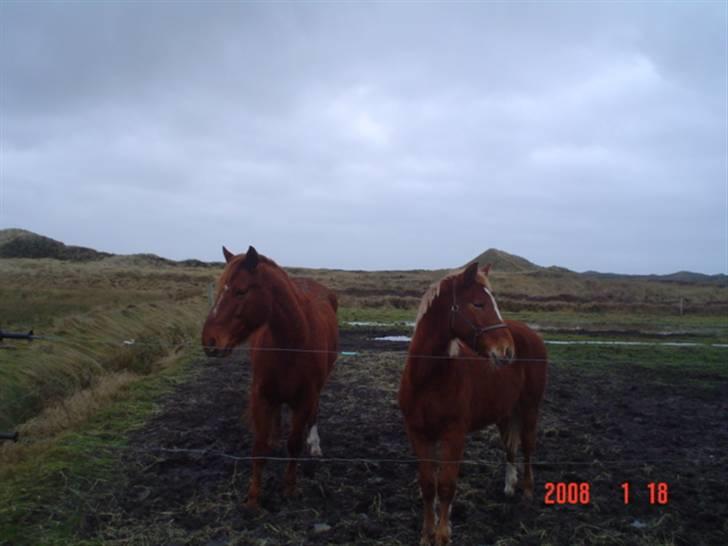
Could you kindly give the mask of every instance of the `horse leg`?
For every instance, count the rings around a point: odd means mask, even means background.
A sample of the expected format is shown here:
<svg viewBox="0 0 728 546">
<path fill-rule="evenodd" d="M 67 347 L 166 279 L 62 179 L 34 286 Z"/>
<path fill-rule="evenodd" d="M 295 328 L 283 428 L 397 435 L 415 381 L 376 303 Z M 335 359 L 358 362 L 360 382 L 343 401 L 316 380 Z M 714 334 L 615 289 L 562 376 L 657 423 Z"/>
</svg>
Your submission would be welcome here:
<svg viewBox="0 0 728 546">
<path fill-rule="evenodd" d="M 523 479 L 524 498 L 527 502 L 532 500 L 534 491 L 534 481 L 531 460 L 532 454 L 535 452 L 538 414 L 538 411 L 531 411 L 524 415 L 521 431 L 521 440 L 524 457 L 523 470 L 524 470 Z"/>
<path fill-rule="evenodd" d="M 435 546 L 442 546 L 450 543 L 451 528 L 449 519 L 452 505 L 456 490 L 456 483 L 459 472 L 460 462 L 464 450 L 465 440 L 465 431 L 452 431 L 441 440 L 441 460 L 438 478 L 437 493 L 439 504 L 439 520 L 435 535 Z"/>
<path fill-rule="evenodd" d="M 296 482 L 296 473 L 297 463 L 296 459 L 300 456 L 304 443 L 304 432 L 311 419 L 313 412 L 311 403 L 304 403 L 292 410 L 291 428 L 289 433 L 287 445 L 290 459 L 287 465 L 284 478 L 284 493 L 287 497 L 294 494 Z"/>
<path fill-rule="evenodd" d="M 319 437 L 317 424 L 318 418 L 318 404 L 317 402 L 315 411 L 313 412 L 313 416 L 309 425 L 309 431 L 306 440 L 306 444 L 309 450 L 309 454 L 313 457 L 320 457 L 323 455 L 320 444 L 320 437 Z"/>
<path fill-rule="evenodd" d="M 520 421 L 517 415 L 512 415 L 509 419 L 499 422 L 498 426 L 506 453 L 506 468 L 505 477 L 504 494 L 509 497 L 514 495 L 516 485 L 518 480 L 517 475 L 517 467 L 515 461 L 519 445 L 520 427 Z"/>
<path fill-rule="evenodd" d="M 280 445 L 282 429 L 282 404 L 275 406 L 272 411 L 271 425 L 271 429 L 269 441 L 269 444 L 272 449 L 277 449 Z"/>
<path fill-rule="evenodd" d="M 306 437 L 306 444 L 308 452 L 312 459 L 302 464 L 302 470 L 304 475 L 308 478 L 314 478 L 317 468 L 319 462 L 315 459 L 322 457 L 323 453 L 321 448 L 317 425 L 318 417 L 318 406 L 313 415 L 311 420 L 308 424 L 308 433 Z"/>
<path fill-rule="evenodd" d="M 422 546 L 429 546 L 434 532 L 435 521 L 434 508 L 436 490 L 435 469 L 433 461 L 435 448 L 435 444 L 424 437 L 408 429 L 407 431 L 416 457 L 418 460 L 418 480 L 421 492 L 423 503 L 423 523 L 420 544 Z"/>
<path fill-rule="evenodd" d="M 261 489 L 262 474 L 265 463 L 264 457 L 270 452 L 270 447 L 269 443 L 273 421 L 274 412 L 272 407 L 260 396 L 253 395 L 251 399 L 251 413 L 254 435 L 252 454 L 253 458 L 251 479 L 246 503 L 246 507 L 256 509 L 258 508 Z"/>
</svg>

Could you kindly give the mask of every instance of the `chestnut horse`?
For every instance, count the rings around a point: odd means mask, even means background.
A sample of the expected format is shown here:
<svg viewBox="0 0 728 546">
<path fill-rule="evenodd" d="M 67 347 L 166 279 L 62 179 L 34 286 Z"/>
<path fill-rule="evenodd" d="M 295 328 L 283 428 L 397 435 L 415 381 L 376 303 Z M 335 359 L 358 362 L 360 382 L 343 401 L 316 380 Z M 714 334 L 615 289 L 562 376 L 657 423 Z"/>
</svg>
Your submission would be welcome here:
<svg viewBox="0 0 728 546">
<path fill-rule="evenodd" d="M 280 430 L 281 407 L 284 403 L 291 409 L 292 417 L 287 446 L 290 459 L 284 475 L 284 493 L 290 495 L 294 492 L 296 479 L 296 459 L 302 451 L 305 433 L 311 456 L 322 456 L 316 421 L 321 390 L 334 366 L 338 348 L 337 299 L 334 293 L 314 280 L 290 277 L 273 261 L 261 255 L 251 246 L 246 254 L 235 256 L 223 246 L 223 252 L 227 263 L 219 281 L 216 301 L 207 318 L 202 333 L 202 344 L 208 356 L 226 356 L 236 346 L 249 339 L 252 374 L 249 410 L 254 437 L 252 453 L 254 460 L 246 506 L 257 508 L 261 492 L 261 479 L 266 456 L 271 450 L 271 442 Z"/>
<path fill-rule="evenodd" d="M 487 276 L 490 265 L 479 271 L 475 262 L 462 271 L 449 275 L 433 285 L 422 299 L 399 390 L 399 401 L 408 435 L 418 461 L 418 477 L 424 505 L 424 515 L 421 544 L 430 544 L 433 534 L 437 545 L 447 544 L 450 539 L 449 515 L 456 488 L 456 483 L 467 434 L 493 424 L 497 425 L 506 450 L 505 495 L 512 496 L 517 480 L 515 457 L 520 442 L 524 456 L 524 474 L 522 482 L 525 499 L 532 499 L 534 486 L 531 459 L 535 446 L 538 414 L 545 387 L 547 367 L 545 346 L 540 336 L 522 323 L 502 319 Z M 439 520 L 436 527 L 434 502 L 436 495 L 439 501 Z M 440 461 L 439 473 L 436 478 L 434 461 Z M 439 457 L 435 458 L 438 442 L 440 446 Z"/>
</svg>

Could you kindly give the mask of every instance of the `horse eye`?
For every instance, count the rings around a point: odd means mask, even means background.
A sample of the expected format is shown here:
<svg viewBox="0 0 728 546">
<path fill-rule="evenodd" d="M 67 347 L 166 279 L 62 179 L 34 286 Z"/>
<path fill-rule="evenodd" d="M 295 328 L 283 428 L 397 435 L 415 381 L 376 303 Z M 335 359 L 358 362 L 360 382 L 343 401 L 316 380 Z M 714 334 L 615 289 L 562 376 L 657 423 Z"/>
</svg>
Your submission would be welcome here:
<svg viewBox="0 0 728 546">
<path fill-rule="evenodd" d="M 474 307 L 479 308 L 477 309 L 481 309 L 485 306 L 484 305 L 483 303 L 473 303 Z"/>
<path fill-rule="evenodd" d="M 236 297 L 243 297 L 248 291 L 248 289 L 243 290 L 237 289 L 236 289 L 234 294 L 235 294 Z"/>
</svg>

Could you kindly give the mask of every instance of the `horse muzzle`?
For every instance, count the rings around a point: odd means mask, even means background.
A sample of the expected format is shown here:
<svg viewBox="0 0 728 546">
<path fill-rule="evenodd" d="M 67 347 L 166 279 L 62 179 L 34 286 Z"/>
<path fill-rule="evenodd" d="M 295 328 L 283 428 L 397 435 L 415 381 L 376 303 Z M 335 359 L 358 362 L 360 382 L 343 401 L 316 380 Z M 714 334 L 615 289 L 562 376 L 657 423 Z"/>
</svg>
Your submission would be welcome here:
<svg viewBox="0 0 728 546">
<path fill-rule="evenodd" d="M 513 361 L 514 355 L 513 349 L 509 346 L 504 350 L 490 350 L 490 356 L 491 360 L 497 368 L 501 368 L 509 364 Z"/>
<path fill-rule="evenodd" d="M 215 338 L 209 338 L 207 339 L 203 339 L 203 349 L 205 353 L 208 357 L 223 357 L 228 355 L 232 352 L 232 348 L 228 347 L 219 347 Z"/>
<path fill-rule="evenodd" d="M 204 349 L 206 356 L 211 357 L 219 357 L 223 356 L 222 354 L 222 350 L 213 347 L 209 347 L 205 346 Z"/>
</svg>

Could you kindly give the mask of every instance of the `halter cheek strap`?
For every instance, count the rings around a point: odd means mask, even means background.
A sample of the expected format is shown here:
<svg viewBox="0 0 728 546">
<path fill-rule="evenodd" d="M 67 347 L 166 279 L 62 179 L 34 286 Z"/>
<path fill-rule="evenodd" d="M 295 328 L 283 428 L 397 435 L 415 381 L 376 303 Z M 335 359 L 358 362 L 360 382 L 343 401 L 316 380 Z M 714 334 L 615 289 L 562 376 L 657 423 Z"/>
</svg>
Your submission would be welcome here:
<svg viewBox="0 0 728 546">
<path fill-rule="evenodd" d="M 508 328 L 507 324 L 502 322 L 489 326 L 479 327 L 471 322 L 466 316 L 461 313 L 456 297 L 456 290 L 453 282 L 453 303 L 451 307 L 451 311 L 450 330 L 453 331 L 454 319 L 456 314 L 470 326 L 473 338 L 473 342 L 471 346 L 474 350 L 477 346 L 477 340 L 483 333 L 502 328 Z"/>
</svg>

